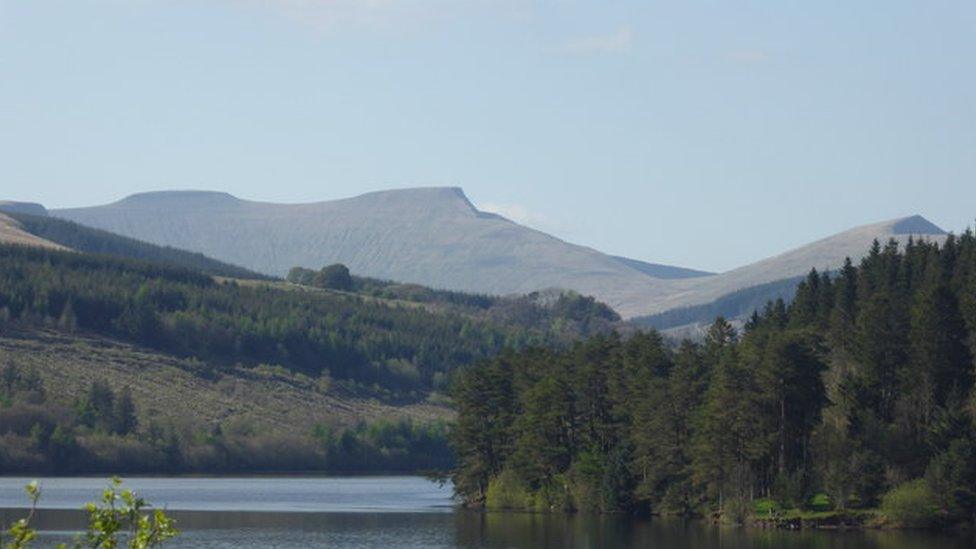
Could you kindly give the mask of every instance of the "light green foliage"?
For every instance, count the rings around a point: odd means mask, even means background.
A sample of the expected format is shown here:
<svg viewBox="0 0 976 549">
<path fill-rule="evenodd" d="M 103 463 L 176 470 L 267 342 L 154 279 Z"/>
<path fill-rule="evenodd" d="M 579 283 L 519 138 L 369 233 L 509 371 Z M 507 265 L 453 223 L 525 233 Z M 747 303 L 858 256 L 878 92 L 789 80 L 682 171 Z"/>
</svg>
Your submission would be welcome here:
<svg viewBox="0 0 976 549">
<path fill-rule="evenodd" d="M 145 549 L 159 546 L 165 541 L 177 535 L 173 520 L 167 517 L 163 511 L 158 509 L 148 513 L 149 504 L 130 490 L 121 489 L 122 480 L 113 478 L 109 487 L 103 492 L 100 504 L 92 502 L 86 505 L 85 509 L 89 514 L 88 530 L 84 535 L 82 540 L 75 544 L 75 548 L 112 549 L 119 547 L 120 538 L 127 534 L 129 549 Z"/>
<path fill-rule="evenodd" d="M 535 508 L 535 496 L 512 471 L 504 471 L 489 482 L 485 497 L 485 508 L 492 509 L 531 510 Z"/>
<path fill-rule="evenodd" d="M 897 486 L 884 495 L 881 502 L 881 510 L 885 518 L 898 526 L 908 528 L 923 528 L 932 526 L 936 523 L 938 516 L 935 498 L 930 489 L 923 479 L 917 479 Z"/>
<path fill-rule="evenodd" d="M 103 492 L 100 502 L 87 504 L 84 509 L 89 515 L 87 530 L 71 546 L 60 544 L 58 549 L 113 549 L 124 546 L 130 549 L 148 549 L 162 545 L 165 541 L 178 535 L 174 521 L 158 508 L 150 511 L 151 505 L 132 491 L 123 488 L 121 479 L 113 478 L 109 487 Z M 6 549 L 19 549 L 27 547 L 37 536 L 36 531 L 29 525 L 35 513 L 36 504 L 41 494 L 38 484 L 35 480 L 25 487 L 31 502 L 31 510 L 28 517 L 17 521 L 6 532 L 11 539 L 2 546 Z"/>
<path fill-rule="evenodd" d="M 760 517 L 771 516 L 777 513 L 782 509 L 778 502 L 770 498 L 762 498 L 753 502 L 754 511 L 755 515 Z"/>
<path fill-rule="evenodd" d="M 831 501 L 829 495 L 821 492 L 813 495 L 809 501 L 809 506 L 812 510 L 820 512 L 826 511 L 831 508 Z"/>
<path fill-rule="evenodd" d="M 25 488 L 31 503 L 30 512 L 26 518 L 20 519 L 13 524 L 7 529 L 6 536 L 0 536 L 0 544 L 6 549 L 20 549 L 28 546 L 29 543 L 36 538 L 36 531 L 29 526 L 35 513 L 37 501 L 40 499 L 40 490 L 37 481 L 31 481 Z M 5 541 L 3 537 L 9 537 L 9 541 Z"/>
</svg>

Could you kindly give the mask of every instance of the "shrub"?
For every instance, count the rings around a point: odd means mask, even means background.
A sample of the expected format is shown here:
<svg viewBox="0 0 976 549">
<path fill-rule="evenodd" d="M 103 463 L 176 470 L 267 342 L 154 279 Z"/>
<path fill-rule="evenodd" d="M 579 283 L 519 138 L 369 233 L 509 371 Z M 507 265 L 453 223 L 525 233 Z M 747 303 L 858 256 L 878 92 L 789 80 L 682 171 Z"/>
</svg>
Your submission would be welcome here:
<svg viewBox="0 0 976 549">
<path fill-rule="evenodd" d="M 729 497 L 723 502 L 721 510 L 721 518 L 723 523 L 739 525 L 743 524 L 749 519 L 751 509 L 750 502 L 744 497 Z"/>
<path fill-rule="evenodd" d="M 528 510 L 536 507 L 536 498 L 532 492 L 513 472 L 506 470 L 490 481 L 486 493 L 485 507 L 489 509 L 501 509 Z"/>
<path fill-rule="evenodd" d="M 917 479 L 902 484 L 892 489 L 882 497 L 881 510 L 884 517 L 894 525 L 906 528 L 924 528 L 933 526 L 938 519 L 938 509 L 935 503 L 935 498 L 924 479 Z"/>
<path fill-rule="evenodd" d="M 808 503 L 810 508 L 815 511 L 820 512 L 828 511 L 832 508 L 832 504 L 829 495 L 821 492 L 816 494 L 811 497 Z"/>
<path fill-rule="evenodd" d="M 782 509 L 778 502 L 770 498 L 763 498 L 755 500 L 753 505 L 755 514 L 760 517 L 766 517 L 777 513 Z"/>
</svg>

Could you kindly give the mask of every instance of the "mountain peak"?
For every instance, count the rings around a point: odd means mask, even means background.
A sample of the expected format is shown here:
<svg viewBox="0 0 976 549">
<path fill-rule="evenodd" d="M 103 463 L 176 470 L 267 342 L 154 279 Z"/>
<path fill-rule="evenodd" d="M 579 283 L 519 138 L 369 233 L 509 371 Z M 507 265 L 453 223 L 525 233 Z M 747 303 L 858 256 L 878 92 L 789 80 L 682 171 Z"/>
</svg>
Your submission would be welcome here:
<svg viewBox="0 0 976 549">
<path fill-rule="evenodd" d="M 387 197 L 400 199 L 405 198 L 414 198 L 426 200 L 460 201 L 464 203 L 471 204 L 461 187 L 451 186 L 423 186 L 384 190 L 370 192 L 359 195 L 354 198 L 367 197 Z"/>
<path fill-rule="evenodd" d="M 892 233 L 896 235 L 944 235 L 948 233 L 920 215 L 914 215 L 896 221 L 892 227 Z"/>
<path fill-rule="evenodd" d="M 364 202 L 372 204 L 393 207 L 400 209 L 412 209 L 430 212 L 443 212 L 459 213 L 466 216 L 472 216 L 491 219 L 504 219 L 500 216 L 487 212 L 480 211 L 470 200 L 461 187 L 451 186 L 428 186 L 375 191 L 356 196 L 345 200 Z"/>
</svg>

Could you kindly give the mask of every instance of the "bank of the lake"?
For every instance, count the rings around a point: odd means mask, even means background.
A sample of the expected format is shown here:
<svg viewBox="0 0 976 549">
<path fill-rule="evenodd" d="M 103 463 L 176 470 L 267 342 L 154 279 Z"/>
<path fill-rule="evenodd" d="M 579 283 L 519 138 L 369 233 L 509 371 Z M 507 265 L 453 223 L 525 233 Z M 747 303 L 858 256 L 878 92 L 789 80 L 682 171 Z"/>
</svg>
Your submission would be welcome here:
<svg viewBox="0 0 976 549">
<path fill-rule="evenodd" d="M 744 549 L 774 547 L 802 549 L 960 549 L 974 546 L 974 539 L 968 534 L 910 531 L 773 530 L 720 526 L 701 520 L 642 518 L 624 515 L 501 512 L 464 510 L 454 503 L 451 484 L 441 484 L 419 477 L 132 477 L 124 482 L 175 518 L 182 533 L 166 548 L 305 547 L 502 548 L 519 547 L 672 547 L 680 549 Z M 106 485 L 106 479 L 91 477 L 39 478 L 43 493 L 36 524 L 41 531 L 38 547 L 47 547 L 62 541 L 69 541 L 84 522 L 78 508 Z M 0 520 L 6 523 L 24 514 L 26 503 L 21 488 L 30 478 L 0 477 Z"/>
</svg>

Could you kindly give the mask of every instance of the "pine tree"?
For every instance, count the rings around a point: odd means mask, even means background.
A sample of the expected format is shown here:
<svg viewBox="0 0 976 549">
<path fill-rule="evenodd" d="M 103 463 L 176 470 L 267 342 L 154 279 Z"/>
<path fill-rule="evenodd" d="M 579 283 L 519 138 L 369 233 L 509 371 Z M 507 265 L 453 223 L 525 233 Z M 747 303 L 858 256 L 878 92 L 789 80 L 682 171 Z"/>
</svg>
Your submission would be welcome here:
<svg viewBox="0 0 976 549">
<path fill-rule="evenodd" d="M 791 332 L 772 335 L 762 354 L 762 362 L 757 373 L 758 383 L 769 406 L 763 413 L 775 417 L 775 446 L 773 453 L 778 476 L 806 470 L 809 460 L 809 442 L 813 430 L 820 420 L 821 411 L 826 402 L 825 388 L 821 376 L 826 367 L 818 355 L 819 344 L 815 339 Z"/>
<path fill-rule="evenodd" d="M 517 434 L 515 441 L 515 451 L 511 459 L 512 464 L 523 481 L 535 488 L 548 484 L 556 475 L 566 470 L 571 462 L 573 445 L 572 440 L 572 406 L 571 391 L 565 382 L 564 372 L 555 372 L 535 382 L 523 392 L 522 414 L 515 421 L 514 430 Z"/>
<path fill-rule="evenodd" d="M 833 289 L 833 304 L 829 318 L 828 341 L 833 350 L 851 354 L 855 352 L 856 342 L 854 326 L 858 312 L 856 308 L 858 301 L 858 271 L 852 264 L 850 258 L 847 258 L 835 282 Z"/>
<path fill-rule="evenodd" d="M 133 401 L 130 389 L 125 386 L 118 396 L 113 408 L 113 432 L 117 434 L 125 435 L 136 432 L 138 424 L 135 405 Z"/>
<path fill-rule="evenodd" d="M 501 472 L 503 466 L 512 449 L 512 427 L 519 412 L 513 382 L 514 373 L 513 364 L 515 357 L 507 354 L 459 373 L 451 392 L 458 404 L 458 420 L 453 435 L 459 466 L 452 479 L 459 492 L 466 495 L 470 501 L 483 504 L 489 481 Z"/>
</svg>

